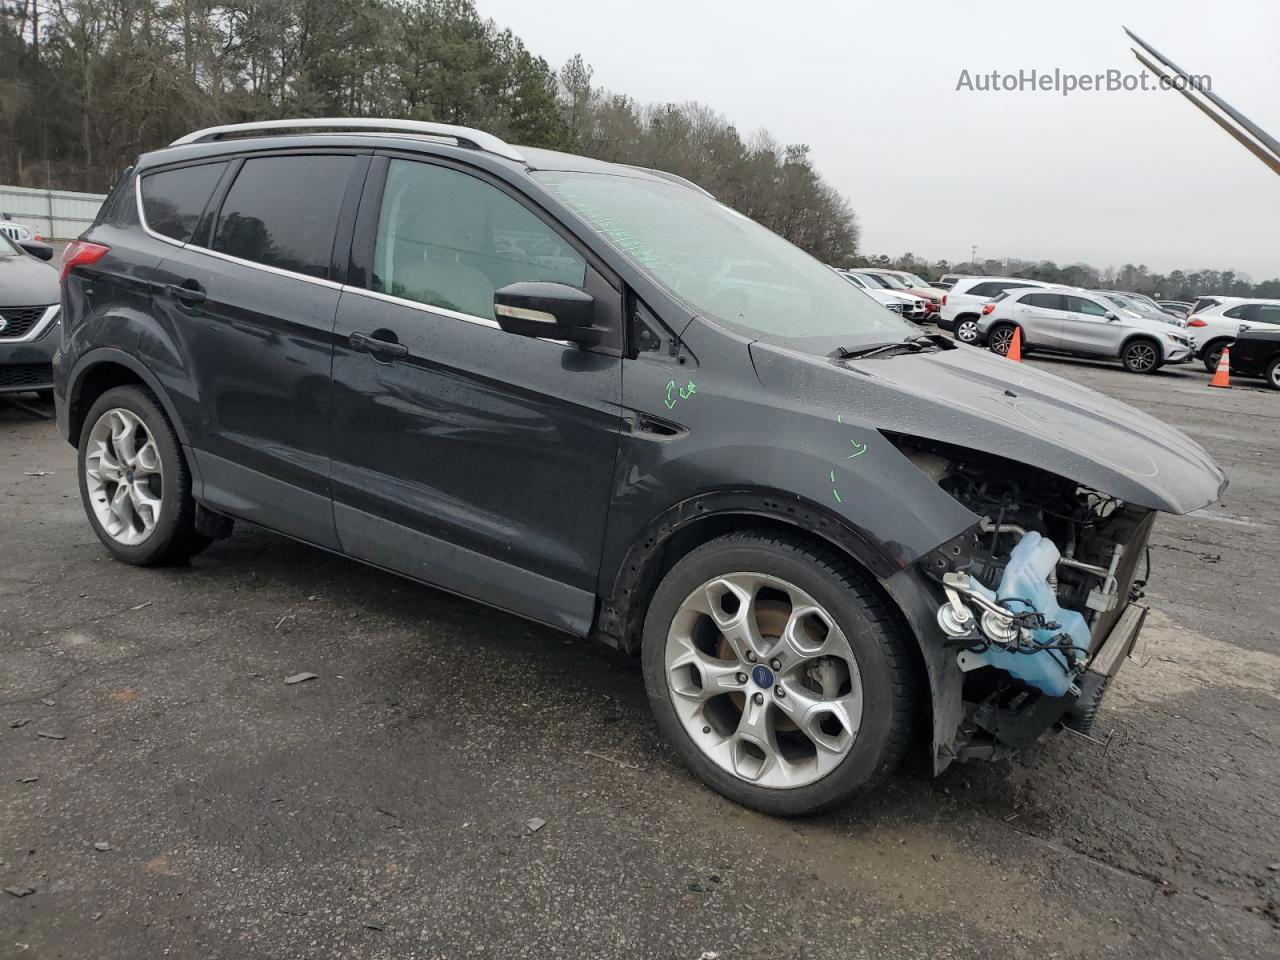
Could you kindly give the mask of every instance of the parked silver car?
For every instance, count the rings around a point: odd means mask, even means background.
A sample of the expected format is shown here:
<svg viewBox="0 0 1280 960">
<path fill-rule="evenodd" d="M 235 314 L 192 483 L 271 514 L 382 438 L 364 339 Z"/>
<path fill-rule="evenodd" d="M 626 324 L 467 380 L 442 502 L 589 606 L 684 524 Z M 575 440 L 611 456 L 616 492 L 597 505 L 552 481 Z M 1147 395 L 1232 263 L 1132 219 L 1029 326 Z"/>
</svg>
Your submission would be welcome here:
<svg viewBox="0 0 1280 960">
<path fill-rule="evenodd" d="M 1194 355 L 1194 340 L 1182 331 L 1167 324 L 1115 306 L 1101 295 L 1074 288 L 1056 287 L 1006 292 L 984 306 L 978 325 L 978 342 L 984 343 L 994 352 L 1003 355 L 1008 352 L 1016 329 L 1021 329 L 1024 348 L 1084 357 L 1119 359 L 1128 371 L 1138 373 L 1152 373 L 1164 364 L 1188 362 Z"/>
</svg>

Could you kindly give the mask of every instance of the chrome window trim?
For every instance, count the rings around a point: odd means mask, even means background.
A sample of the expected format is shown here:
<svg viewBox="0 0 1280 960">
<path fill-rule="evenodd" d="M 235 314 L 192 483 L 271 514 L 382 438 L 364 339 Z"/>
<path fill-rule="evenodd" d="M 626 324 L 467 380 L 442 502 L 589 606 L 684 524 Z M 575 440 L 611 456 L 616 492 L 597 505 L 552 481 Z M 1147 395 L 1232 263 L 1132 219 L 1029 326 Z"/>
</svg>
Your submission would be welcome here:
<svg viewBox="0 0 1280 960">
<path fill-rule="evenodd" d="M 31 342 L 40 338 L 55 321 L 60 312 L 60 304 L 53 304 L 46 307 L 44 312 L 36 323 L 22 338 L 6 338 L 0 335 L 0 346 L 8 346 L 16 344 Z M 1 313 L 5 308 L 0 308 Z"/>
<path fill-rule="evenodd" d="M 495 329 L 501 330 L 500 324 L 493 320 L 393 295 L 358 287 L 348 285 L 341 288 L 343 292 L 410 308 L 427 313 L 441 316 Z"/>
<path fill-rule="evenodd" d="M 241 258 L 188 242 L 182 242 L 154 231 L 147 223 L 143 206 L 142 183 L 147 175 L 140 175 L 137 179 L 135 189 L 137 210 L 140 222 L 145 233 L 154 238 L 182 249 L 186 249 L 229 262 L 256 269 L 284 277 L 301 280 L 336 290 L 343 290 L 343 285 L 333 281 Z"/>
</svg>

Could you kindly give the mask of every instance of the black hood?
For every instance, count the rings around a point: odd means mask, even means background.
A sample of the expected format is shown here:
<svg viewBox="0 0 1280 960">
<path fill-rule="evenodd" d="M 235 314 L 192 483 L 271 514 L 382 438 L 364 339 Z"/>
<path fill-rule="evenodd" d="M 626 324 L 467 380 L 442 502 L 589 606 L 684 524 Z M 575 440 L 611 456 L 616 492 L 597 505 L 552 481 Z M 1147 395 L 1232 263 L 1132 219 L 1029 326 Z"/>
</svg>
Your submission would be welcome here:
<svg viewBox="0 0 1280 960">
<path fill-rule="evenodd" d="M 858 411 L 860 418 L 879 429 L 977 450 L 1032 465 L 1130 503 L 1180 515 L 1216 502 L 1226 484 L 1225 475 L 1200 446 L 1176 429 L 1104 394 L 977 349 L 964 347 L 840 362 L 757 341 L 750 348 L 762 384 L 769 390 L 838 409 Z"/>
<path fill-rule="evenodd" d="M 59 272 L 50 265 L 26 254 L 16 256 L 0 255 L 0 312 L 4 307 L 49 305 L 59 301 Z"/>
</svg>

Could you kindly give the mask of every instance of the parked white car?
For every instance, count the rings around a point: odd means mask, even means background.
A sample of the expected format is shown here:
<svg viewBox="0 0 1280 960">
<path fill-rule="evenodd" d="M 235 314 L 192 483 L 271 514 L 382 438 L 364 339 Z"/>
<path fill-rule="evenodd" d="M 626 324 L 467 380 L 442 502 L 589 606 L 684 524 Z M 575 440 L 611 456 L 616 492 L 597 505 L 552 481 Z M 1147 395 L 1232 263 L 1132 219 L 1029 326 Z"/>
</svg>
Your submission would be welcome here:
<svg viewBox="0 0 1280 960">
<path fill-rule="evenodd" d="M 36 239 L 37 235 L 35 229 L 27 225 L 13 220 L 8 213 L 0 212 L 0 232 L 16 242 L 30 241 Z"/>
<path fill-rule="evenodd" d="M 1069 287 L 1047 287 L 1038 289 L 1009 291 L 982 307 L 982 316 L 977 325 L 979 342 L 984 343 L 996 354 L 1007 354 L 1016 330 L 1021 329 L 1023 348 L 1096 359 L 1119 359 L 1127 371 L 1138 373 L 1153 373 L 1165 364 L 1189 362 L 1194 354 L 1195 342 L 1182 330 L 1129 309 L 1118 308 L 1100 294 Z"/>
<path fill-rule="evenodd" d="M 1196 301 L 1199 309 L 1190 316 L 1186 323 L 1189 332 L 1193 333 L 1199 346 L 1196 353 L 1210 372 L 1215 372 L 1224 347 L 1230 345 L 1243 327 L 1264 326 L 1270 328 L 1280 326 L 1280 301 L 1255 298 L 1203 297 Z"/>
<path fill-rule="evenodd" d="M 924 314 L 923 302 L 919 298 L 902 295 L 880 286 L 869 279 L 851 271 L 836 268 L 838 274 L 891 311 L 909 319 L 923 318 Z"/>
<path fill-rule="evenodd" d="M 982 306 L 1001 293 L 1010 290 L 1027 287 L 1043 288 L 1049 285 L 1039 281 L 1018 278 L 996 277 L 964 277 L 957 279 L 942 299 L 938 316 L 937 324 L 940 329 L 954 331 L 958 341 L 973 344 L 977 337 L 977 323 L 981 316 Z"/>
</svg>

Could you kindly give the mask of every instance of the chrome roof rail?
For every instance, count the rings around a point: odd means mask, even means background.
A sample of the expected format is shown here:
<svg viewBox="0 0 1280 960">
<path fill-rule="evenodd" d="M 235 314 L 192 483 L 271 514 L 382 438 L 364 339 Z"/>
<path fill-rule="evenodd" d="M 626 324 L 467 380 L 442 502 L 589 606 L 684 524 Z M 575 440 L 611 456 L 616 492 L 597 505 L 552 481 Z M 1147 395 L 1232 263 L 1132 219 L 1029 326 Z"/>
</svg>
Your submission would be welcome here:
<svg viewBox="0 0 1280 960">
<path fill-rule="evenodd" d="M 398 119 L 362 118 L 295 118 L 222 125 L 195 131 L 172 142 L 171 146 L 213 141 L 227 134 L 256 133 L 297 130 L 331 131 L 355 130 L 369 132 L 384 131 L 454 139 L 459 145 L 488 152 L 521 163 L 526 162 L 522 154 L 499 138 L 483 131 L 449 124 Z"/>
</svg>

